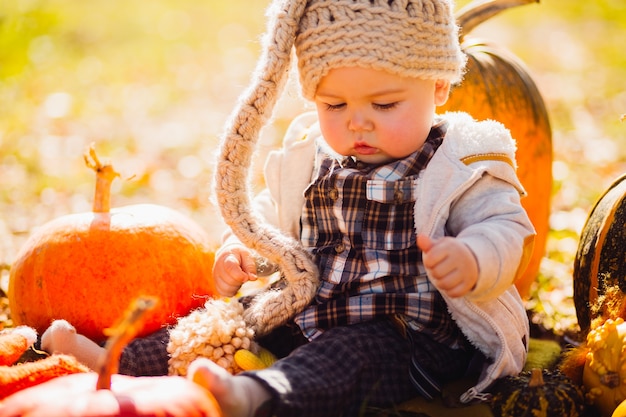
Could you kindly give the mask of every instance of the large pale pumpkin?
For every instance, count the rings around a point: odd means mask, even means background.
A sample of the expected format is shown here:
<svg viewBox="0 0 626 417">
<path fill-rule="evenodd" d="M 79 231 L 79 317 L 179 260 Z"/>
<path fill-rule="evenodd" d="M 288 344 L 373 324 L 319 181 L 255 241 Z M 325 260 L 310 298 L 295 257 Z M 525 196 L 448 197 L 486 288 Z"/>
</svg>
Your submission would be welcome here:
<svg viewBox="0 0 626 417">
<path fill-rule="evenodd" d="M 533 255 L 524 273 L 515 284 L 523 298 L 528 298 L 531 287 L 536 280 L 541 261 L 544 256 L 549 229 L 549 220 L 552 185 L 552 135 L 549 119 L 544 101 L 535 83 L 520 60 L 504 49 L 490 42 L 473 39 L 467 36 L 477 25 L 503 10 L 514 6 L 538 2 L 535 0 L 494 0 L 473 2 L 457 13 L 457 21 L 462 31 L 461 47 L 468 56 L 467 71 L 461 84 L 453 88 L 447 103 L 439 111 L 465 111 L 478 120 L 491 119 L 501 122 L 509 129 L 518 146 L 516 157 L 518 164 L 518 175 L 529 196 L 521 200 L 537 232 Z"/>
<path fill-rule="evenodd" d="M 578 322 L 583 332 L 588 331 L 592 321 L 599 314 L 603 314 L 598 304 L 599 296 L 605 295 L 607 288 L 617 287 L 621 293 L 621 298 L 625 298 L 626 290 L 626 255 L 625 251 L 626 243 L 626 174 L 614 181 L 604 192 L 592 209 L 583 228 L 575 259 L 573 275 L 574 293 L 574 300 Z"/>
<path fill-rule="evenodd" d="M 11 268 L 8 293 L 13 320 L 17 325 L 24 324 L 43 332 L 54 319 L 65 319 L 75 326 L 78 332 L 97 342 L 104 341 L 103 330 L 117 319 L 132 299 L 143 294 L 159 297 L 159 306 L 149 313 L 141 335 L 146 335 L 165 325 L 175 323 L 177 318 L 202 305 L 214 293 L 211 276 L 214 254 L 208 235 L 196 222 L 179 212 L 163 206 L 148 204 L 132 205 L 109 210 L 109 196 L 111 181 L 118 175 L 110 165 L 101 165 L 92 151 L 93 165 L 97 172 L 97 188 L 93 212 L 66 215 L 51 221 L 34 231 L 19 252 Z"/>
</svg>

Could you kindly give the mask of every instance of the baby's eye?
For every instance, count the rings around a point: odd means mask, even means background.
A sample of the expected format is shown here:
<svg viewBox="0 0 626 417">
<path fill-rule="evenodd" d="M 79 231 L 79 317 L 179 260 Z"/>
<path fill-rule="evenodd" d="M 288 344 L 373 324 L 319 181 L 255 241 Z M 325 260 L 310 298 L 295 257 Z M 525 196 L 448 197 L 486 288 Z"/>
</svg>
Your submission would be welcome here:
<svg viewBox="0 0 626 417">
<path fill-rule="evenodd" d="M 393 102 L 391 103 L 387 103 L 383 104 L 379 103 L 373 103 L 372 105 L 374 109 L 381 110 L 389 110 L 397 106 L 398 103 L 397 102 Z"/>
<path fill-rule="evenodd" d="M 345 103 L 335 104 L 331 104 L 327 103 L 326 106 L 326 110 L 330 111 L 334 111 L 339 110 L 345 107 Z"/>
</svg>

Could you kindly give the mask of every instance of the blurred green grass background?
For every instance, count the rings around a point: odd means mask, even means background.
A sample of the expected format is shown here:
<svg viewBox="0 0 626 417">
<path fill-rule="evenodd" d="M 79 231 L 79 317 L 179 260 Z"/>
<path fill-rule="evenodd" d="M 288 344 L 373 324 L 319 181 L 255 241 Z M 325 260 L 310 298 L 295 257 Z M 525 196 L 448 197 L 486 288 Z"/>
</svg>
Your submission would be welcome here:
<svg viewBox="0 0 626 417">
<path fill-rule="evenodd" d="M 90 211 L 95 175 L 85 167 L 82 155 L 92 141 L 101 157 L 112 161 L 125 179 L 114 183 L 113 206 L 142 202 L 163 204 L 180 210 L 198 220 L 217 240 L 223 226 L 216 208 L 211 202 L 211 178 L 220 132 L 240 93 L 245 89 L 259 53 L 259 39 L 265 27 L 264 12 L 269 1 L 165 0 L 1 0 L 0 5 L 0 262 L 8 266 L 31 229 L 63 214 Z M 537 310 L 549 326 L 557 330 L 573 326 L 571 271 L 579 235 L 592 205 L 610 183 L 625 171 L 626 125 L 619 120 L 626 111 L 626 6 L 623 0 L 543 0 L 539 3 L 508 10 L 476 29 L 470 36 L 483 37 L 507 48 L 525 62 L 546 101 L 553 128 L 554 171 L 551 230 L 548 248 L 529 308 Z M 305 107 L 298 95 L 297 86 L 292 82 L 275 112 L 275 123 L 264 130 L 260 143 L 258 160 L 279 141 L 287 122 Z M 256 178 L 260 177 L 260 162 L 252 169 Z M 458 0 L 457 9 L 470 2 Z"/>
</svg>

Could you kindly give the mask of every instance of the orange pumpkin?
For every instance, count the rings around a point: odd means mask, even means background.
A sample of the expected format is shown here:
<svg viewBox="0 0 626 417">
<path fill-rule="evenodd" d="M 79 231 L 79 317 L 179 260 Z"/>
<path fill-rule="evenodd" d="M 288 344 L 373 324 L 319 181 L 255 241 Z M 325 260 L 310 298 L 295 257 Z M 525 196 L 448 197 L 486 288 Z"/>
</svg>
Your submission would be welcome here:
<svg viewBox="0 0 626 417">
<path fill-rule="evenodd" d="M 552 136 L 550 124 L 545 104 L 537 87 L 520 60 L 502 48 L 491 43 L 478 40 L 465 36 L 481 23 L 502 10 L 514 6 L 537 2 L 537 0 L 494 0 L 473 2 L 457 13 L 457 21 L 462 30 L 461 47 L 468 56 L 467 71 L 461 84 L 453 88 L 448 101 L 440 110 L 445 111 L 465 111 L 477 119 L 494 119 L 504 124 L 510 131 L 518 146 L 516 157 L 518 164 L 518 175 L 529 195 L 521 201 L 537 232 L 533 254 L 525 272 L 515 284 L 523 298 L 528 298 L 532 284 L 536 281 L 541 261 L 544 256 L 549 229 L 549 221 L 552 186 Z"/>
<path fill-rule="evenodd" d="M 222 417 L 221 410 L 213 395 L 204 387 L 191 380 L 176 376 L 148 377 L 134 377 L 115 374 L 120 355 L 124 346 L 137 335 L 147 312 L 154 307 L 154 298 L 139 298 L 132 303 L 123 320 L 114 328 L 108 332 L 111 336 L 107 342 L 105 353 L 102 358 L 98 373 L 92 372 L 58 377 L 33 387 L 22 390 L 8 397 L 0 403 L 0 417 L 27 416 L 33 417 L 98 416 L 159 416 L 184 417 L 193 416 Z"/>
<path fill-rule="evenodd" d="M 41 333 L 56 319 L 65 319 L 75 326 L 78 332 L 97 342 L 104 341 L 103 330 L 119 317 L 131 300 L 141 294 L 149 294 L 160 298 L 159 307 L 149 313 L 141 335 L 146 335 L 166 325 L 175 323 L 177 318 L 202 305 L 214 292 L 211 276 L 214 254 L 208 235 L 196 222 L 179 212 L 160 205 L 141 204 L 109 209 L 111 181 L 119 175 L 110 165 L 102 165 L 92 150 L 85 156 L 87 163 L 98 172 L 93 212 L 66 215 L 53 220 L 34 231 L 20 250 L 11 268 L 8 293 L 12 317 L 16 325 L 23 324 L 33 327 Z"/>
</svg>

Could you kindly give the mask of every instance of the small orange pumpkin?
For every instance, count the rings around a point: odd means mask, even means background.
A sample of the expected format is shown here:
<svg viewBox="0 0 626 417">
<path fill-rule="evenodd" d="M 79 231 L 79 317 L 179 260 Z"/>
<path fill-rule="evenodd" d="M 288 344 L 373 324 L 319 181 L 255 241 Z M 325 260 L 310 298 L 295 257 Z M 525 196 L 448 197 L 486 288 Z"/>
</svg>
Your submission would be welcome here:
<svg viewBox="0 0 626 417">
<path fill-rule="evenodd" d="M 155 300 L 150 298 L 139 298 L 132 303 L 123 320 L 115 327 L 107 332 L 112 336 L 108 340 L 98 373 L 91 372 L 58 377 L 33 387 L 22 390 L 8 397 L 0 403 L 0 417 L 28 416 L 33 417 L 56 417 L 75 416 L 79 417 L 138 416 L 160 416 L 183 417 L 193 416 L 222 417 L 221 409 L 212 394 L 204 387 L 189 379 L 176 376 L 148 377 L 137 377 L 115 374 L 121 352 L 125 345 L 136 336 L 147 311 L 153 307 Z"/>
<path fill-rule="evenodd" d="M 516 157 L 518 164 L 518 175 L 529 195 L 521 201 L 537 232 L 533 254 L 524 274 L 516 281 L 516 286 L 524 299 L 528 298 L 532 284 L 536 281 L 541 261 L 544 256 L 549 229 L 549 221 L 552 186 L 552 135 L 549 119 L 544 101 L 533 80 L 524 66 L 516 57 L 501 47 L 466 36 L 478 25 L 503 10 L 515 6 L 538 2 L 537 0 L 494 0 L 473 2 L 457 13 L 457 22 L 462 29 L 461 46 L 468 57 L 467 71 L 461 84 L 453 88 L 447 103 L 441 107 L 441 111 L 465 111 L 477 119 L 492 119 L 503 123 L 510 131 L 518 146 Z"/>
<path fill-rule="evenodd" d="M 78 332 L 97 342 L 104 342 L 103 330 L 118 318 L 132 299 L 141 294 L 149 294 L 159 298 L 159 307 L 148 314 L 141 336 L 151 333 L 165 325 L 175 323 L 177 318 L 203 305 L 207 298 L 215 293 L 211 277 L 214 254 L 208 235 L 196 222 L 179 212 L 163 206 L 151 204 L 140 204 L 110 209 L 110 183 L 119 175 L 110 164 L 101 164 L 92 148 L 85 156 L 86 162 L 98 173 L 93 212 L 66 215 L 55 219 L 35 230 L 19 251 L 10 271 L 8 298 L 15 325 L 29 325 L 42 334 L 54 319 L 65 319 L 75 326 Z"/>
</svg>

